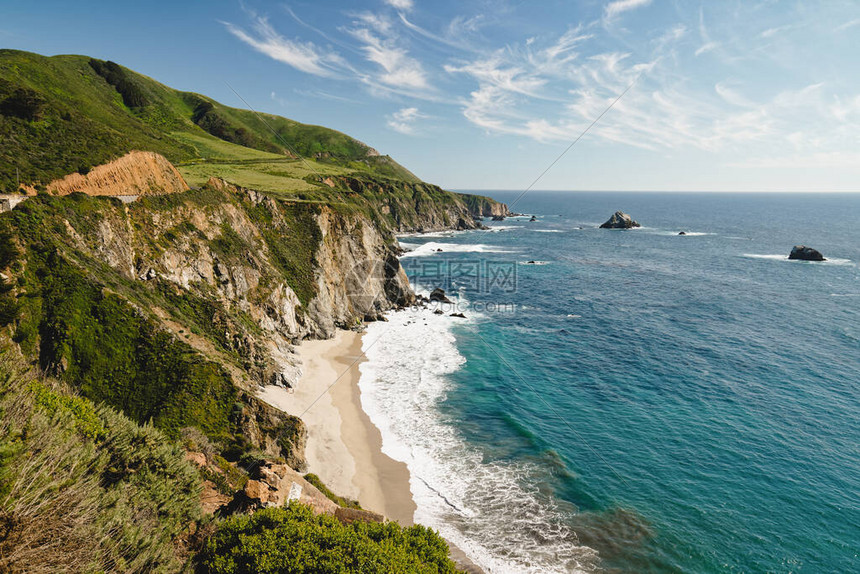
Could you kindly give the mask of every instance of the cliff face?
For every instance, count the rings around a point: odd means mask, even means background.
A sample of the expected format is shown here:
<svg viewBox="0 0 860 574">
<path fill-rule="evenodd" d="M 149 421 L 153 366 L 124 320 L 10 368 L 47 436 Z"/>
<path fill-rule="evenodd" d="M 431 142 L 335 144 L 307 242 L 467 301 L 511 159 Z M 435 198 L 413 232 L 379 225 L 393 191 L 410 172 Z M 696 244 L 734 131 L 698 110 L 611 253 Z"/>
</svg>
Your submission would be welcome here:
<svg viewBox="0 0 860 574">
<path fill-rule="evenodd" d="M 11 324 L 15 339 L 43 368 L 75 385 L 89 398 L 111 404 L 142 423 L 151 420 L 172 435 L 187 426 L 197 426 L 234 454 L 255 448 L 284 459 L 298 470 L 304 466 L 305 429 L 300 420 L 270 408 L 255 398 L 259 384 L 293 385 L 301 372 L 292 346 L 304 338 L 329 338 L 338 327 L 351 328 L 379 318 L 385 310 L 414 303 L 414 295 L 397 257 L 396 231 L 477 227 L 470 205 L 455 195 L 424 183 L 344 178 L 332 183 L 332 199 L 326 202 L 275 197 L 213 178 L 203 189 L 189 191 L 173 167 L 159 155 L 140 153 L 94 169 L 85 177 L 77 174 L 61 180 L 54 188 L 60 195 L 82 189 L 64 197 L 47 195 L 31 198 L 0 219 L 0 233 L 12 238 L 19 265 L 0 296 L 0 324 Z M 133 190 L 141 196 L 131 204 L 92 195 L 123 194 Z"/>
<path fill-rule="evenodd" d="M 391 243 L 367 218 L 359 215 L 343 215 L 324 206 L 316 218 L 321 234 L 321 240 L 316 256 L 316 296 L 308 306 L 308 314 L 317 328 L 313 334 L 327 338 L 334 335 L 334 328 L 352 326 L 363 320 L 377 320 L 381 313 L 396 306 L 405 306 L 414 302 L 414 296 Z"/>
<path fill-rule="evenodd" d="M 500 216 L 507 217 L 510 213 L 507 205 L 496 201 L 488 197 L 479 195 L 458 193 L 457 194 L 468 208 L 471 214 L 475 217 L 487 217 Z"/>
<path fill-rule="evenodd" d="M 473 229 L 481 227 L 476 218 L 494 214 L 506 215 L 508 211 L 506 206 L 486 197 L 448 192 L 434 185 L 423 182 L 412 182 L 360 176 L 341 176 L 334 178 L 325 178 L 324 183 L 338 191 L 342 190 L 348 200 L 364 206 L 374 215 L 374 222 L 383 231 L 406 232 L 425 232 L 452 229 Z"/>
<path fill-rule="evenodd" d="M 384 311 L 415 300 L 389 237 L 379 231 L 367 217 L 359 213 L 341 213 L 327 206 L 306 206 L 279 201 L 251 190 L 235 187 L 221 180 L 212 180 L 208 189 L 184 195 L 139 200 L 127 206 L 114 205 L 89 236 L 69 223 L 67 230 L 78 249 L 106 263 L 130 280 L 148 283 L 168 282 L 179 293 L 186 292 L 217 303 L 223 310 L 213 321 L 226 332 L 227 348 L 241 357 L 249 380 L 242 385 L 250 389 L 251 383 L 291 385 L 299 373 L 290 344 L 305 338 L 329 338 L 337 327 L 350 328 L 365 320 L 374 320 Z M 205 340 L 195 346 L 205 353 Z M 284 248 L 304 253 L 285 253 Z M 287 237 L 294 243 L 284 246 Z M 169 308 L 160 315 L 169 316 Z"/>
<path fill-rule="evenodd" d="M 89 195 L 102 196 L 138 195 L 172 193 L 186 191 L 189 187 L 174 166 L 165 157 L 153 152 L 133 151 L 115 160 L 93 168 L 86 174 L 74 173 L 53 181 L 46 186 L 48 192 L 57 195 L 66 195 L 76 192 L 83 192 Z M 30 189 L 30 193 L 35 193 L 35 189 Z"/>
</svg>

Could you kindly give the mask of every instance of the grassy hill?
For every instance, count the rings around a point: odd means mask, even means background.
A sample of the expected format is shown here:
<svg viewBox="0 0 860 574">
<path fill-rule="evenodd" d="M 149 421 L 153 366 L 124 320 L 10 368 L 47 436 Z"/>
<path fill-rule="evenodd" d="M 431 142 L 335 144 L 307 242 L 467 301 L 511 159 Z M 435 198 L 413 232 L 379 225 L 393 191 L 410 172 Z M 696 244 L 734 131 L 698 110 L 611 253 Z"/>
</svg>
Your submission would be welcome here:
<svg viewBox="0 0 860 574">
<path fill-rule="evenodd" d="M 134 149 L 158 152 L 187 170 L 191 182 L 199 182 L 200 165 L 207 164 L 207 176 L 239 175 L 237 183 L 248 186 L 266 175 L 285 178 L 269 187 L 280 187 L 280 191 L 305 186 L 306 175 L 332 175 L 354 172 L 415 182 L 418 178 L 387 156 L 379 156 L 372 148 L 342 133 L 323 127 L 302 124 L 282 117 L 231 108 L 199 94 L 178 91 L 116 64 L 74 55 L 49 57 L 13 50 L 0 50 L 0 191 L 14 192 L 18 181 L 38 186 L 75 171 L 86 172 L 93 166 L 105 163 Z M 250 174 L 249 182 L 241 180 L 244 173 Z"/>
</svg>

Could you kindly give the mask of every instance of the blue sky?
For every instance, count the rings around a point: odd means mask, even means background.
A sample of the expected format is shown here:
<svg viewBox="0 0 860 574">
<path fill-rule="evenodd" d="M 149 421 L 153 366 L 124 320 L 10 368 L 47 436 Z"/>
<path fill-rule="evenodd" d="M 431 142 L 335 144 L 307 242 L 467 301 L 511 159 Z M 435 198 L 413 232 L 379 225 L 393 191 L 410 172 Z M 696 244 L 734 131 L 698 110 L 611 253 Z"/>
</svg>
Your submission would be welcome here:
<svg viewBox="0 0 860 574">
<path fill-rule="evenodd" d="M 538 189 L 628 190 L 713 190 L 860 191 L 860 2 L 853 0 L 801 1 L 734 1 L 604 0 L 527 2 L 476 0 L 379 0 L 368 2 L 281 2 L 238 1 L 119 3 L 4 0 L 0 8 L 0 46 L 49 54 L 78 53 L 112 59 L 177 88 L 204 93 L 230 105 L 244 107 L 228 84 L 256 109 L 342 130 L 393 156 L 424 179 L 454 189 L 524 189 L 626 89 L 630 89 L 572 149 L 534 186 Z"/>
</svg>

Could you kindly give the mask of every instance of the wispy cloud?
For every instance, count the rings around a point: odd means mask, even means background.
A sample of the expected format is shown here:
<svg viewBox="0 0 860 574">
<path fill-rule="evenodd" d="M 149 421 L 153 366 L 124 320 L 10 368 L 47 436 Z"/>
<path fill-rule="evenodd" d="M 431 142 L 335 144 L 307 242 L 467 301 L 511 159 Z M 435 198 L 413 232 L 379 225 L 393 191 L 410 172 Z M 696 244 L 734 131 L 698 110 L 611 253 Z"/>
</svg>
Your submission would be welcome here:
<svg viewBox="0 0 860 574">
<path fill-rule="evenodd" d="M 253 33 L 249 33 L 229 22 L 222 22 L 228 31 L 234 36 L 259 52 L 273 59 L 286 64 L 303 72 L 322 77 L 332 77 L 337 76 L 339 71 L 345 67 L 343 59 L 335 52 L 322 49 L 311 42 L 302 42 L 285 38 L 276 32 L 265 17 L 254 17 Z"/>
<path fill-rule="evenodd" d="M 854 27 L 860 25 L 860 18 L 854 19 L 838 26 L 833 30 L 836 32 L 841 32 Z"/>
<path fill-rule="evenodd" d="M 749 108 L 755 105 L 752 101 L 742 95 L 735 89 L 729 86 L 727 82 L 717 82 L 714 87 L 715 92 L 727 103 L 733 106 Z"/>
<path fill-rule="evenodd" d="M 762 101 L 745 96 L 736 81 L 716 82 L 710 94 L 690 89 L 675 76 L 673 59 L 667 57 L 684 38 L 685 28 L 676 26 L 651 44 L 655 50 L 645 59 L 637 58 L 627 52 L 598 52 L 587 56 L 589 37 L 584 36 L 571 45 L 570 40 L 580 36 L 568 33 L 543 49 L 536 48 L 534 41 L 527 40 L 520 46 L 513 45 L 489 58 L 446 68 L 447 72 L 469 74 L 479 85 L 462 102 L 463 115 L 471 123 L 490 133 L 522 136 L 541 142 L 569 142 L 610 106 L 620 93 L 640 77 L 639 83 L 588 133 L 590 138 L 652 150 L 675 150 L 698 149 L 709 153 L 742 148 L 763 142 L 785 142 L 805 115 L 853 118 L 860 101 L 848 98 L 827 106 L 820 83 L 780 92 Z M 810 137 L 797 137 L 794 141 L 802 147 L 812 146 L 817 141 Z M 553 92 L 566 85 L 565 104 Z"/>
<path fill-rule="evenodd" d="M 413 0 L 385 0 L 385 3 L 399 10 L 406 11 L 410 11 L 414 6 Z"/>
<path fill-rule="evenodd" d="M 427 90 L 429 86 L 427 75 L 421 63 L 409 55 L 407 50 L 399 44 L 399 38 L 393 27 L 393 23 L 385 17 L 368 12 L 354 15 L 353 26 L 346 31 L 362 43 L 361 50 L 367 59 L 382 68 L 382 73 L 375 75 L 373 79 L 385 85 L 397 88 L 415 90 Z"/>
<path fill-rule="evenodd" d="M 788 73 L 781 82 L 772 63 L 795 62 L 805 54 L 792 43 L 780 41 L 802 29 L 844 39 L 833 34 L 860 25 L 852 16 L 809 22 L 779 14 L 756 21 L 754 9 L 739 5 L 732 14 L 704 12 L 708 5 L 675 10 L 661 28 L 649 26 L 647 34 L 637 34 L 605 25 L 633 10 L 649 6 L 650 0 L 603 0 L 595 19 L 565 28 L 531 30 L 513 38 L 509 28 L 493 16 L 458 15 L 444 20 L 430 19 L 409 0 L 385 0 L 379 11 L 343 12 L 339 22 L 320 30 L 288 9 L 284 24 L 316 41 L 281 34 L 265 19 L 251 13 L 245 28 L 224 22 L 228 32 L 254 49 L 297 70 L 320 77 L 335 77 L 345 82 L 326 82 L 325 93 L 306 88 L 315 97 L 356 104 L 372 97 L 394 104 L 382 115 L 380 124 L 401 134 L 418 135 L 429 123 L 455 105 L 465 122 L 488 134 L 508 135 L 550 144 L 569 143 L 612 104 L 621 92 L 635 85 L 587 134 L 592 143 L 609 148 L 618 143 L 668 156 L 700 152 L 720 155 L 725 162 L 744 157 L 743 165 L 774 166 L 791 163 L 815 166 L 846 165 L 857 149 L 856 133 L 860 133 L 860 91 L 847 80 L 816 73 L 813 77 L 828 83 L 798 83 L 804 75 Z M 772 70 L 766 81 L 750 73 L 750 69 Z M 340 88 L 349 84 L 364 88 L 347 92 Z"/>
<path fill-rule="evenodd" d="M 547 83 L 546 79 L 538 76 L 531 70 L 524 66 L 512 65 L 503 58 L 503 52 L 499 52 L 486 59 L 478 60 L 460 65 L 448 65 L 444 67 L 445 71 L 452 74 L 466 74 L 475 79 L 484 87 L 492 86 L 502 92 L 515 93 L 537 98 L 542 98 L 541 88 Z"/>
<path fill-rule="evenodd" d="M 774 37 L 783 32 L 791 29 L 793 27 L 789 25 L 784 25 L 786 26 L 781 26 L 769 28 L 763 31 L 760 35 L 761 39 L 762 38 L 768 39 Z"/>
<path fill-rule="evenodd" d="M 451 49 L 456 52 L 469 52 L 473 50 L 465 39 L 469 29 L 473 31 L 477 29 L 476 21 L 481 18 L 471 19 L 475 22 L 465 24 L 469 27 L 460 28 L 461 20 L 457 18 L 450 24 L 445 32 L 441 33 L 435 33 L 415 24 L 411 21 L 401 12 L 399 16 L 401 22 L 410 31 L 422 37 L 430 40 Z"/>
<path fill-rule="evenodd" d="M 702 44 L 693 54 L 698 57 L 705 53 L 710 52 L 716 49 L 720 46 L 719 42 L 712 40 L 709 32 L 705 24 L 704 13 L 704 8 L 700 6 L 699 13 L 699 32 Z"/>
<path fill-rule="evenodd" d="M 609 22 L 624 12 L 643 7 L 648 6 L 652 0 L 616 0 L 606 4 L 604 11 L 604 17 Z"/>
<path fill-rule="evenodd" d="M 700 46 L 693 54 L 697 57 L 701 55 L 714 50 L 719 47 L 720 44 L 718 42 L 710 41 Z"/>
<path fill-rule="evenodd" d="M 415 107 L 406 107 L 399 110 L 393 114 L 387 117 L 387 126 L 400 133 L 407 135 L 414 135 L 416 132 L 415 125 L 416 121 L 428 117 L 423 114 Z"/>
</svg>

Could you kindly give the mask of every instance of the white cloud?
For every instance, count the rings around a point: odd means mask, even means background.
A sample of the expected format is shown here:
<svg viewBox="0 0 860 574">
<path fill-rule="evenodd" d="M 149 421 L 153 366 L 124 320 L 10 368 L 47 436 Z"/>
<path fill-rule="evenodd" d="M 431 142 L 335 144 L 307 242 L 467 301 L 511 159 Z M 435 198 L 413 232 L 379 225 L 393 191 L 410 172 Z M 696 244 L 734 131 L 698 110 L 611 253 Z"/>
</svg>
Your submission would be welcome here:
<svg viewBox="0 0 860 574">
<path fill-rule="evenodd" d="M 848 121 L 853 117 L 860 121 L 860 95 L 857 95 L 852 98 L 848 98 L 846 102 L 842 98 L 836 97 L 834 102 L 830 107 L 830 111 L 832 115 L 837 121 L 844 122 Z"/>
<path fill-rule="evenodd" d="M 485 20 L 483 13 L 468 17 L 464 16 L 458 16 L 452 19 L 448 26 L 448 31 L 450 35 L 455 35 L 467 33 L 474 33 L 478 31 Z"/>
<path fill-rule="evenodd" d="M 354 16 L 354 27 L 346 31 L 363 44 L 361 50 L 365 55 L 366 59 L 376 64 L 384 70 L 372 80 L 385 85 L 396 88 L 424 91 L 430 88 L 425 70 L 419 61 L 409 56 L 407 50 L 399 45 L 399 39 L 391 23 L 387 18 L 371 13 L 362 13 Z"/>
<path fill-rule="evenodd" d="M 728 86 L 726 82 L 717 82 L 714 87 L 715 92 L 727 103 L 734 106 L 743 107 L 752 107 L 755 105 L 751 101 L 743 96 L 734 89 Z"/>
<path fill-rule="evenodd" d="M 648 6 L 651 2 L 651 0 L 615 0 L 606 5 L 604 12 L 604 16 L 606 20 L 611 20 L 620 14 L 627 11 L 642 7 Z"/>
<path fill-rule="evenodd" d="M 493 86 L 504 92 L 511 92 L 538 98 L 543 97 L 539 91 L 548 81 L 544 78 L 538 77 L 533 71 L 529 71 L 524 67 L 507 64 L 501 52 L 489 58 L 468 63 L 460 66 L 448 65 L 444 67 L 445 71 L 452 74 L 461 73 L 466 74 L 478 80 L 479 84 L 486 86 Z"/>
<path fill-rule="evenodd" d="M 285 38 L 279 35 L 264 17 L 255 17 L 254 28 L 256 34 L 252 35 L 240 28 L 228 22 L 223 23 L 231 34 L 256 50 L 275 60 L 279 61 L 303 72 L 322 77 L 332 77 L 337 75 L 338 70 L 343 67 L 344 62 L 335 52 L 325 51 L 310 42 L 302 42 Z"/>
<path fill-rule="evenodd" d="M 552 144 L 568 144 L 606 110 L 626 88 L 633 86 L 587 134 L 593 144 L 630 146 L 663 154 L 697 152 L 720 154 L 720 162 L 742 161 L 736 165 L 767 167 L 781 165 L 842 166 L 855 159 L 860 128 L 860 96 L 855 86 L 822 73 L 813 76 L 828 82 L 798 86 L 799 74 L 787 75 L 782 82 L 769 77 L 766 82 L 752 73 L 778 49 L 790 56 L 796 49 L 777 35 L 800 26 L 792 21 L 768 19 L 769 28 L 735 13 L 732 27 L 718 11 L 706 23 L 704 9 L 697 7 L 666 22 L 664 27 L 639 36 L 618 32 L 627 40 L 621 49 L 606 49 L 607 31 L 598 20 L 557 32 L 523 33 L 522 38 L 503 37 L 501 46 L 482 32 L 498 23 L 492 18 L 460 16 L 425 29 L 426 20 L 402 5 L 396 14 L 392 11 L 348 13 L 340 35 L 325 36 L 324 46 L 279 35 L 265 19 L 254 16 L 246 30 L 225 23 L 229 32 L 261 53 L 312 75 L 348 79 L 363 86 L 371 97 L 397 102 L 383 119 L 388 129 L 413 136 L 430 123 L 415 104 L 419 100 L 458 105 L 466 122 L 490 134 L 504 134 Z M 604 21 L 649 4 L 647 0 L 604 1 Z M 693 58 L 712 52 L 720 65 L 705 68 Z M 827 21 L 827 34 L 841 20 L 840 30 L 860 24 L 845 18 Z M 336 46 L 350 61 L 341 58 L 330 46 Z M 349 101 L 336 93 L 324 97 Z M 315 30 L 293 16 L 305 29 Z M 273 91 L 272 101 L 281 100 Z"/>
<path fill-rule="evenodd" d="M 775 27 L 764 30 L 759 36 L 766 39 L 771 38 L 783 32 L 792 28 L 789 24 L 784 26 Z"/>
<path fill-rule="evenodd" d="M 860 25 L 860 18 L 854 19 L 840 25 L 833 30 L 836 32 L 841 32 L 850 28 Z"/>
<path fill-rule="evenodd" d="M 696 50 L 694 54 L 697 57 L 703 54 L 714 50 L 721 45 L 717 42 L 711 41 L 705 43 Z"/>
<path fill-rule="evenodd" d="M 387 4 L 399 10 L 406 11 L 410 11 L 414 6 L 413 0 L 384 0 Z"/>
<path fill-rule="evenodd" d="M 780 92 L 765 98 L 752 99 L 740 92 L 738 80 L 730 80 L 714 83 L 710 92 L 694 88 L 687 80 L 677 78 L 676 60 L 666 55 L 674 53 L 676 43 L 684 40 L 684 29 L 677 26 L 651 44 L 655 47 L 649 60 L 642 61 L 625 52 L 601 52 L 583 56 L 589 46 L 577 46 L 568 52 L 562 39 L 550 43 L 550 48 L 536 49 L 534 45 L 512 46 L 488 58 L 445 68 L 450 73 L 468 74 L 479 86 L 462 101 L 463 115 L 472 124 L 490 133 L 522 136 L 541 142 L 570 142 L 601 114 L 609 110 L 589 132 L 589 138 L 651 150 L 681 150 L 694 149 L 714 153 L 737 153 L 741 150 L 755 149 L 765 142 L 776 151 L 783 146 L 800 146 L 809 153 L 819 153 L 828 142 L 812 133 L 790 137 L 802 124 L 826 117 L 848 119 L 842 128 L 828 130 L 829 135 L 850 146 L 851 121 L 860 111 L 860 99 L 852 97 L 826 102 L 822 84 L 813 84 Z M 634 83 L 634 87 L 619 101 L 613 104 L 618 96 Z"/>
<path fill-rule="evenodd" d="M 417 34 L 454 50 L 458 51 L 469 52 L 474 51 L 468 44 L 467 37 L 471 34 L 477 31 L 479 27 L 478 22 L 483 19 L 483 16 L 478 16 L 466 19 L 462 17 L 458 17 L 454 19 L 443 33 L 435 33 L 428 30 L 417 25 L 408 19 L 403 13 L 399 13 L 398 15 L 401 22 L 411 31 Z"/>
<path fill-rule="evenodd" d="M 393 114 L 387 117 L 387 126 L 400 133 L 407 135 L 415 135 L 415 121 L 428 117 L 423 114 L 415 107 L 408 107 L 402 108 Z"/>
</svg>

